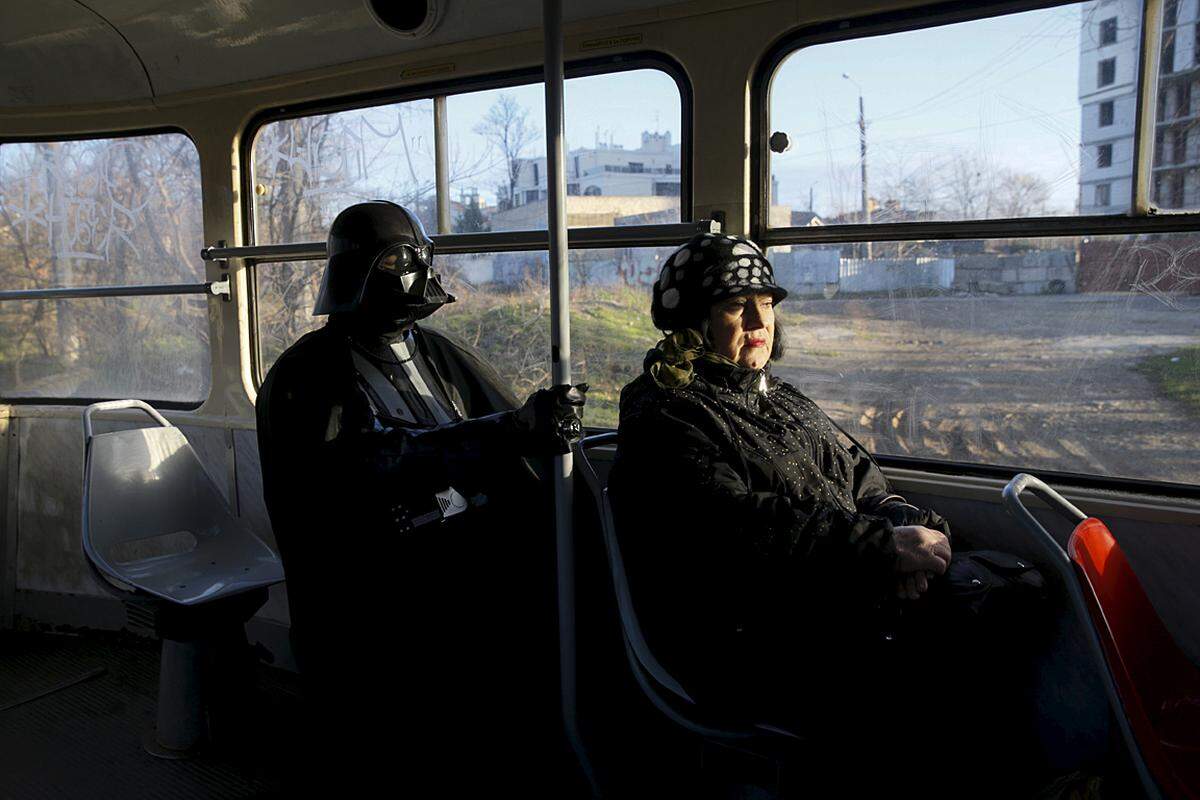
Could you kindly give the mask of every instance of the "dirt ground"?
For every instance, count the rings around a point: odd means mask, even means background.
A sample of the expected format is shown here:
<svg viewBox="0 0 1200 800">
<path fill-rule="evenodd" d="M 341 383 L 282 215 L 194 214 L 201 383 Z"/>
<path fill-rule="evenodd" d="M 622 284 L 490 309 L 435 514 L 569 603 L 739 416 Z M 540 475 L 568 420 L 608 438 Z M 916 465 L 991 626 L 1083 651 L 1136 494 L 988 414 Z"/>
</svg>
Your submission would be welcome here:
<svg viewBox="0 0 1200 800">
<path fill-rule="evenodd" d="M 799 387 L 867 446 L 882 453 L 1195 484 L 1200 482 L 1200 413 L 1170 398 L 1134 367 L 1144 358 L 1200 343 L 1200 297 L 1173 298 L 1174 308 L 1148 296 L 1125 294 L 1082 294 L 1053 296 L 906 297 L 788 301 L 783 308 L 801 317 L 787 329 L 789 351 L 775 371 Z"/>
</svg>

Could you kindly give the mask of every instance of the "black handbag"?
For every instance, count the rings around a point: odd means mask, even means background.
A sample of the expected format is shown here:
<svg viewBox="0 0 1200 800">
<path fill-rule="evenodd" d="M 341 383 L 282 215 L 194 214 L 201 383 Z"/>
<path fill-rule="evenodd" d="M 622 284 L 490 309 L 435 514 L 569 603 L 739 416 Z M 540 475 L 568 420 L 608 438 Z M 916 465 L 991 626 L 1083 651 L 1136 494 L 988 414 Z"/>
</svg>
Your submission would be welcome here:
<svg viewBox="0 0 1200 800">
<path fill-rule="evenodd" d="M 1042 607 L 1048 596 L 1044 576 L 1028 559 L 998 551 L 983 550 L 954 553 L 945 573 L 930 585 L 929 600 L 946 614 L 956 618 L 1003 626 L 1037 621 L 1045 616 Z"/>
</svg>

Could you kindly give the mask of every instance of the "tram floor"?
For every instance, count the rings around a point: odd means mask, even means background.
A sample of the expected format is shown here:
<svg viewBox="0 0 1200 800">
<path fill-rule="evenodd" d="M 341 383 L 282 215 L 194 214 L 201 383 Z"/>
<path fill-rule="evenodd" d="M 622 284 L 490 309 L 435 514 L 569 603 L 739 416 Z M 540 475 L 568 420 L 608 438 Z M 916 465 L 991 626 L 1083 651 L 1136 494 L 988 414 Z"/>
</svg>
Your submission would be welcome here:
<svg viewBox="0 0 1200 800">
<path fill-rule="evenodd" d="M 149 755 L 143 744 L 153 735 L 158 681 L 159 643 L 128 634 L 76 634 L 11 632 L 0 633 L 0 798 L 15 800 L 137 798 L 236 798 L 278 796 L 284 756 L 299 706 L 297 678 L 293 673 L 259 664 L 253 702 L 258 707 L 240 716 L 252 723 L 237 736 L 240 746 L 210 746 L 187 760 L 166 760 Z"/>
</svg>

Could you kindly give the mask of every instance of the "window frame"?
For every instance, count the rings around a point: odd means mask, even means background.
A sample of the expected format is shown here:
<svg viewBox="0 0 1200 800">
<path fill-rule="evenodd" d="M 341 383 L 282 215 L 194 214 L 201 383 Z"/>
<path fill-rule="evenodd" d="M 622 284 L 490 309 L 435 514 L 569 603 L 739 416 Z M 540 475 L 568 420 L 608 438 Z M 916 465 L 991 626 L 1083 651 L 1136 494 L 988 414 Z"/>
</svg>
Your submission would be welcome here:
<svg viewBox="0 0 1200 800">
<path fill-rule="evenodd" d="M 27 136 L 7 136 L 0 133 L 0 146 L 19 144 L 52 143 L 121 139 L 168 134 L 179 134 L 184 136 L 195 150 L 198 163 L 202 159 L 201 151 L 191 133 L 179 125 L 160 125 L 148 127 L 95 131 L 66 134 L 43 134 Z M 8 405 L 42 405 L 85 406 L 104 401 L 124 398 L 118 397 L 33 397 L 0 395 L 0 403 Z M 194 411 L 202 407 L 212 395 L 213 387 L 212 372 L 214 360 L 214 351 L 210 339 L 209 346 L 209 386 L 206 394 L 195 402 L 148 399 L 158 409 L 177 411 Z M 203 178 L 203 166 L 201 162 L 200 205 L 202 213 L 205 206 Z M 135 292 L 127 294 L 114 294 L 108 296 L 120 298 L 146 296 Z M 174 297 L 189 293 L 181 292 L 177 295 L 159 295 L 163 297 Z M 93 285 L 71 288 L 93 288 L 99 285 Z M 179 283 L 180 288 L 191 285 Z M 223 299 L 230 300 L 227 294 Z"/>
<path fill-rule="evenodd" d="M 1078 5 L 1078 0 L 1027 0 L 1021 3 L 1003 0 L 982 6 L 961 2 L 950 2 L 887 13 L 829 21 L 795 29 L 781 36 L 765 53 L 752 79 L 750 234 L 765 250 L 773 246 L 935 240 L 970 240 L 996 238 L 1074 237 L 1131 234 L 1200 233 L 1200 210 L 1159 209 L 1149 202 L 1153 179 L 1154 139 L 1146 133 L 1156 129 L 1155 110 L 1157 83 L 1146 80 L 1158 57 L 1147 52 L 1147 27 L 1161 28 L 1162 5 L 1157 5 L 1159 17 L 1151 15 L 1152 0 L 1142 0 L 1139 8 L 1140 27 L 1133 135 L 1133 165 L 1129 209 L 1125 213 L 926 222 L 856 223 L 810 227 L 769 227 L 768 214 L 771 184 L 769 147 L 771 84 L 780 66 L 790 55 L 812 46 L 930 28 L 1048 8 Z M 1200 485 L 1041 469 L 1035 470 L 1057 484 L 1175 498 L 1200 499 Z M 880 454 L 876 458 L 882 465 L 946 475 L 1009 479 L 1021 467 L 923 457 Z M 1161 30 L 1152 39 L 1156 49 L 1161 42 Z"/>
<path fill-rule="evenodd" d="M 265 125 L 283 120 L 411 101 L 430 99 L 545 82 L 545 74 L 542 65 L 462 78 L 433 81 L 400 88 L 357 93 L 301 103 L 271 107 L 253 115 L 243 130 L 239 148 L 242 196 L 251 199 L 242 208 L 243 241 L 249 246 L 257 245 L 254 194 L 253 148 L 258 134 Z M 674 81 L 680 96 L 680 223 L 694 222 L 693 177 L 693 140 L 694 122 L 693 90 L 689 74 L 675 58 L 661 51 L 644 50 L 567 61 L 564 66 L 564 80 L 648 69 L 660 70 Z M 265 377 L 260 336 L 257 294 L 258 267 L 271 261 L 257 260 L 246 266 L 248 287 L 247 297 L 251 371 L 255 391 L 259 390 Z M 454 248 L 453 253 L 487 253 L 530 248 L 514 247 L 512 234 L 549 234 L 541 229 L 528 230 L 461 234 L 470 237 L 471 245 L 464 249 Z M 628 238 L 613 237 L 611 247 L 637 246 L 633 231 L 624 231 L 621 226 L 600 226 L 581 229 L 627 232 Z"/>
</svg>

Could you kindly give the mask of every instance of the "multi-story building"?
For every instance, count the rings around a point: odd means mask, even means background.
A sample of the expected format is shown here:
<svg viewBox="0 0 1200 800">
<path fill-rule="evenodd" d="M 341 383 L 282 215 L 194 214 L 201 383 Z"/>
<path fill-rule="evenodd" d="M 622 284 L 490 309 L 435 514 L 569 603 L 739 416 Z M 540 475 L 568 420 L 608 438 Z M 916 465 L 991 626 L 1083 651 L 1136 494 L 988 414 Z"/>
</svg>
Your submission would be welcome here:
<svg viewBox="0 0 1200 800">
<path fill-rule="evenodd" d="M 578 148 L 570 151 L 566 159 L 568 195 L 642 197 L 678 197 L 680 193 L 680 170 L 681 156 L 679 144 L 672 144 L 670 132 L 644 132 L 641 136 L 641 147 L 630 151 L 618 144 L 599 144 L 593 148 Z M 522 159 L 514 194 L 514 206 L 543 201 L 547 198 L 547 174 L 545 157 Z"/>
<path fill-rule="evenodd" d="M 1133 146 L 1136 112 L 1137 80 L 1142 0 L 1095 0 L 1083 4 L 1080 44 L 1079 95 L 1081 110 L 1080 186 L 1079 209 L 1082 214 L 1119 213 L 1128 210 L 1132 187 Z"/>
<path fill-rule="evenodd" d="M 1080 212 L 1084 214 L 1121 213 L 1130 207 L 1141 16 L 1141 0 L 1095 0 L 1082 4 L 1079 87 L 1081 114 Z M 1163 209 L 1200 206 L 1200 131 L 1195 129 L 1200 103 L 1200 67 L 1197 63 L 1200 13 L 1200 0 L 1166 0 L 1160 53 L 1151 201 Z"/>
</svg>

